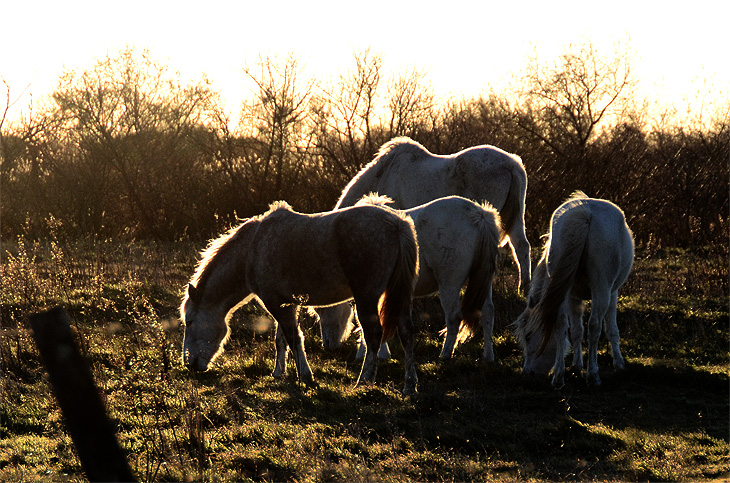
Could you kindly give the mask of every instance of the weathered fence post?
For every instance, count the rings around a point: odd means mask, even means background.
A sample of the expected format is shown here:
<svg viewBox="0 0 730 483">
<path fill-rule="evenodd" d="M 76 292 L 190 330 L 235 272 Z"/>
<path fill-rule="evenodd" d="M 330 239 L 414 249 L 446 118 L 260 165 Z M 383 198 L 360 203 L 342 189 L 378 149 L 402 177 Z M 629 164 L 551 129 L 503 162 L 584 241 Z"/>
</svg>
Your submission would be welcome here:
<svg viewBox="0 0 730 483">
<path fill-rule="evenodd" d="M 135 481 L 125 456 L 117 441 L 114 428 L 108 418 L 88 365 L 81 355 L 73 337 L 69 323 L 69 317 L 63 308 L 57 307 L 49 311 L 29 316 L 34 339 L 46 368 L 58 402 L 63 414 L 67 428 L 73 441 L 83 468 L 90 481 Z"/>
</svg>

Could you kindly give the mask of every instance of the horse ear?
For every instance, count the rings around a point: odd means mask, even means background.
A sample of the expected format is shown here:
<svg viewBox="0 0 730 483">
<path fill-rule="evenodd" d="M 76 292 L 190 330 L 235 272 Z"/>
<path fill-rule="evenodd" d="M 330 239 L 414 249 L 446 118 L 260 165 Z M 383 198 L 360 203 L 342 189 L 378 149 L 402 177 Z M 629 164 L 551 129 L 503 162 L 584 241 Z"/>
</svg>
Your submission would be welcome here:
<svg viewBox="0 0 730 483">
<path fill-rule="evenodd" d="M 188 298 L 194 302 L 197 303 L 199 300 L 199 293 L 196 287 L 191 283 L 189 283 L 187 289 Z"/>
</svg>

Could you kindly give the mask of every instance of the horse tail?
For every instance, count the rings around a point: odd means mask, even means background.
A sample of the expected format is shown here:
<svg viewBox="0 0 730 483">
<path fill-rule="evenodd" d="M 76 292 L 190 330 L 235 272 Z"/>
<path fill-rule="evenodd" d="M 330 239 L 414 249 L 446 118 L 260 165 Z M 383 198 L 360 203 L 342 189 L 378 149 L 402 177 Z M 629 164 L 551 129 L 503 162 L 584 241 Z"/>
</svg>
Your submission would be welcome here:
<svg viewBox="0 0 730 483">
<path fill-rule="evenodd" d="M 500 213 L 502 228 L 500 243 L 503 247 L 508 241 L 508 235 L 517 221 L 524 217 L 524 208 L 527 185 L 527 177 L 526 172 L 521 162 L 515 162 L 513 166 L 510 170 L 511 178 L 508 193 Z"/>
<path fill-rule="evenodd" d="M 548 280 L 543 294 L 533 315 L 538 318 L 536 322 L 542 329 L 542 342 L 537 354 L 544 352 L 556 329 L 558 313 L 561 305 L 574 282 L 582 260 L 591 222 L 591 213 L 586 205 L 578 205 L 573 208 L 569 219 L 564 219 L 564 223 L 570 223 L 566 229 L 559 228 L 560 247 L 555 246 L 552 233 L 556 228 L 554 223 L 552 227 L 547 255 Z"/>
<path fill-rule="evenodd" d="M 406 313 L 410 314 L 413 291 L 415 282 L 418 272 L 418 248 L 415 228 L 412 219 L 404 215 L 397 215 L 400 219 L 398 226 L 399 245 L 397 257 L 393 271 L 389 279 L 385 290 L 380 300 L 379 313 L 382 329 L 382 337 L 381 342 L 386 342 L 395 334 L 401 317 Z"/>
<path fill-rule="evenodd" d="M 500 228 L 500 215 L 488 203 L 484 203 L 480 209 L 472 212 L 474 222 L 478 232 L 476 249 L 472 261 L 468 277 L 468 283 L 461 304 L 462 320 L 456 342 L 462 342 L 477 331 L 480 325 L 482 308 L 489 294 L 490 287 L 497 264 L 499 243 L 502 235 Z"/>
</svg>

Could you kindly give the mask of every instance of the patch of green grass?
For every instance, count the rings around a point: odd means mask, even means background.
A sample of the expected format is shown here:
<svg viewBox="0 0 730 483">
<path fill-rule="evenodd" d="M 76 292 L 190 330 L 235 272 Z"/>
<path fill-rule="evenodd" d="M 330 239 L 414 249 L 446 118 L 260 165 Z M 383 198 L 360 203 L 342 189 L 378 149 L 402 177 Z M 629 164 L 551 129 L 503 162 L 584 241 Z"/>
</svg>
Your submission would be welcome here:
<svg viewBox="0 0 730 483">
<path fill-rule="evenodd" d="M 245 306 L 232 319 L 232 338 L 211 371 L 191 375 L 180 364 L 181 331 L 176 319 L 180 292 L 195 263 L 192 247 L 100 245 L 96 251 L 85 245 L 15 244 L 13 257 L 4 255 L 1 274 L 3 398 L 0 402 L 0 480 L 79 480 L 84 477 L 31 339 L 26 318 L 29 313 L 60 303 L 68 307 L 78 337 L 133 471 L 143 481 L 368 481 L 609 481 L 640 480 L 685 481 L 717 478 L 730 473 L 728 347 L 727 296 L 715 285 L 724 253 L 720 249 L 699 254 L 681 251 L 638 256 L 632 280 L 622 292 L 618 318 L 627 369 L 614 372 L 604 339 L 598 352 L 603 386 L 589 389 L 582 378 L 574 375 L 560 391 L 552 390 L 547 379 L 522 376 L 521 352 L 508 326 L 522 309 L 524 300 L 515 293 L 516 275 L 512 267 L 504 267 L 495 285 L 497 320 L 494 339 L 498 362 L 491 364 L 481 362 L 482 334 L 459 346 L 452 361 L 438 361 L 443 313 L 436 299 L 421 299 L 414 304 L 420 331 L 415 349 L 420 381 L 417 396 L 405 398 L 399 393 L 403 382 L 402 348 L 393 341 L 394 360 L 380 364 L 376 383 L 354 387 L 360 369 L 354 337 L 337 353 L 323 352 L 316 324 L 305 317 L 302 322 L 308 356 L 319 387 L 309 389 L 299 384 L 292 364 L 286 377 L 276 381 L 270 376 L 274 361 L 273 333 L 253 327 L 266 314 L 254 305 Z"/>
</svg>

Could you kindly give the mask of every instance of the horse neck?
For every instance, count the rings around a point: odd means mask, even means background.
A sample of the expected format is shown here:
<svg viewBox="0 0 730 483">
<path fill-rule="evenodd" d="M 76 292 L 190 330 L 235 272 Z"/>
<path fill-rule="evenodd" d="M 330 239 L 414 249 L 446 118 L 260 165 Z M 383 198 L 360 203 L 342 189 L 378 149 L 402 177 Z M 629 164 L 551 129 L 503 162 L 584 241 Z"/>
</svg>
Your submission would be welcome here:
<svg viewBox="0 0 730 483">
<path fill-rule="evenodd" d="M 243 275 L 230 273 L 215 277 L 210 279 L 205 285 L 201 299 L 201 305 L 209 307 L 221 312 L 225 315 L 248 299 L 251 294 L 250 290 Z"/>
<path fill-rule="evenodd" d="M 335 206 L 335 210 L 355 205 L 364 195 L 376 190 L 377 184 L 376 174 L 381 165 L 379 164 L 382 160 L 378 158 L 372 161 L 355 176 L 348 184 L 343 191 Z"/>
<path fill-rule="evenodd" d="M 253 227 L 241 227 L 246 231 L 238 234 L 236 238 L 228 241 L 236 246 L 229 246 L 224 250 L 219 251 L 214 262 L 209 264 L 201 287 L 197 288 L 202 291 L 201 304 L 216 308 L 226 313 L 248 298 L 251 293 L 246 279 L 248 246 L 254 231 Z"/>
</svg>

